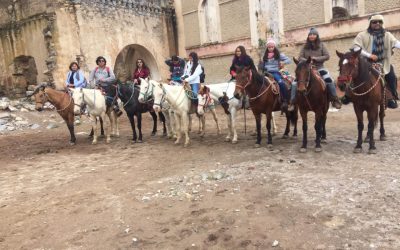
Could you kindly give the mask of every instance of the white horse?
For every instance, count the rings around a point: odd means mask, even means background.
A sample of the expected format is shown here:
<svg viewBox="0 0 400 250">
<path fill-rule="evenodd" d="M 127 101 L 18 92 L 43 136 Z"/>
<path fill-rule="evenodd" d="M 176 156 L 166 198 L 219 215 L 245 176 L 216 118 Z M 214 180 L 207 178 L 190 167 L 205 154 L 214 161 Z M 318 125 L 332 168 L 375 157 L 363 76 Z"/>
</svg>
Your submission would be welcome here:
<svg viewBox="0 0 400 250">
<path fill-rule="evenodd" d="M 201 86 L 198 95 L 198 102 L 197 113 L 201 116 L 203 116 L 206 110 L 209 110 L 211 112 L 216 123 L 217 129 L 217 133 L 218 135 L 222 132 L 221 131 L 218 118 L 215 107 L 215 102 L 211 97 L 209 94 L 209 90 L 206 86 L 202 85 Z M 203 119 L 202 122 L 201 127 L 199 123 L 199 133 L 203 135 L 204 135 L 205 131 L 204 129 L 205 125 L 205 119 Z"/>
<path fill-rule="evenodd" d="M 80 114 L 82 105 L 86 104 L 88 112 L 92 121 L 92 125 L 94 132 L 92 144 L 96 144 L 98 136 L 97 125 L 97 118 L 102 118 L 105 128 L 106 141 L 108 144 L 111 140 L 110 133 L 116 136 L 119 136 L 119 127 L 117 117 L 115 113 L 111 108 L 107 109 L 105 98 L 99 89 L 86 89 L 80 88 L 78 89 L 71 89 L 75 105 L 74 112 L 76 114 Z M 106 119 L 106 115 L 109 117 L 110 125 L 108 123 Z M 111 127 L 109 131 L 109 127 Z"/>
<path fill-rule="evenodd" d="M 192 103 L 190 99 L 187 95 L 183 86 L 174 86 L 167 84 L 159 83 L 153 80 L 148 81 L 153 87 L 154 105 L 153 107 L 155 111 L 161 110 L 162 103 L 164 100 L 168 102 L 174 112 L 177 137 L 175 144 L 179 144 L 180 140 L 182 136 L 182 131 L 185 135 L 185 140 L 184 147 L 188 146 L 190 141 L 189 134 L 189 113 L 194 113 L 195 110 L 191 110 Z M 204 119 L 204 116 L 201 116 L 201 119 Z"/>
</svg>

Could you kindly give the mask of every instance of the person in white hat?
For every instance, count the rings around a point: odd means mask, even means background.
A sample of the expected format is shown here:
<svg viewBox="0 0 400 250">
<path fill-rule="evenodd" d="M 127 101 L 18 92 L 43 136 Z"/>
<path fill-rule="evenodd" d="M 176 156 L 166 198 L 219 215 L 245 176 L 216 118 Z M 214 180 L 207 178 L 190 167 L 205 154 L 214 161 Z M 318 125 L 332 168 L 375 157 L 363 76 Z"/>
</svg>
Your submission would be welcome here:
<svg viewBox="0 0 400 250">
<path fill-rule="evenodd" d="M 382 15 L 376 14 L 378 15 L 372 15 L 369 19 L 369 24 L 368 29 L 359 33 L 356 37 L 353 42 L 355 47 L 360 47 L 362 50 L 361 54 L 369 59 L 373 62 L 383 64 L 383 71 L 385 75 L 385 80 L 394 98 L 388 102 L 388 108 L 397 108 L 397 104 L 396 99 L 398 100 L 397 88 L 397 79 L 394 70 L 393 66 L 391 64 L 392 49 L 396 48 L 400 49 L 400 41 L 395 38 L 394 35 L 384 29 L 384 19 Z M 348 97 L 345 96 L 342 102 L 346 104 L 349 102 Z"/>
</svg>

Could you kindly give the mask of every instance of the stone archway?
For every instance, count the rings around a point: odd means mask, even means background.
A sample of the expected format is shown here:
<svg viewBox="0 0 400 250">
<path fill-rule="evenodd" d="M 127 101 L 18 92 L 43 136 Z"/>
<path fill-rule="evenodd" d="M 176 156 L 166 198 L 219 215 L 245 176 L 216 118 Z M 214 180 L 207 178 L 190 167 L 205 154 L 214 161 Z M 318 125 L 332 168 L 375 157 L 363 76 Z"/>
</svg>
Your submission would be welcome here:
<svg viewBox="0 0 400 250">
<path fill-rule="evenodd" d="M 131 78 L 132 74 L 136 67 L 136 60 L 139 58 L 143 59 L 146 64 L 149 68 L 151 73 L 150 78 L 157 80 L 161 80 L 161 75 L 157 63 L 153 55 L 144 47 L 140 45 L 136 44 L 125 46 L 118 55 L 115 62 L 114 70 L 116 77 L 123 81 Z"/>
</svg>

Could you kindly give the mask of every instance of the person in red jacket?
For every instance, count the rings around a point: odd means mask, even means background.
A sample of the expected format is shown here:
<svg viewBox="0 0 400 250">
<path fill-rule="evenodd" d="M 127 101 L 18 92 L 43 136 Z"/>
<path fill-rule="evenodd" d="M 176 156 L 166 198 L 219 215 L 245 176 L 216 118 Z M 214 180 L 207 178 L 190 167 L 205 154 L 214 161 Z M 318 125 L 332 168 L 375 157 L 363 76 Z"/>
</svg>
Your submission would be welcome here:
<svg viewBox="0 0 400 250">
<path fill-rule="evenodd" d="M 132 79 L 134 83 L 135 84 L 140 85 L 140 80 L 139 78 L 145 79 L 145 78 L 149 77 L 150 73 L 150 71 L 148 67 L 146 65 L 143 59 L 137 59 L 136 64 L 136 68 L 133 74 Z"/>
</svg>

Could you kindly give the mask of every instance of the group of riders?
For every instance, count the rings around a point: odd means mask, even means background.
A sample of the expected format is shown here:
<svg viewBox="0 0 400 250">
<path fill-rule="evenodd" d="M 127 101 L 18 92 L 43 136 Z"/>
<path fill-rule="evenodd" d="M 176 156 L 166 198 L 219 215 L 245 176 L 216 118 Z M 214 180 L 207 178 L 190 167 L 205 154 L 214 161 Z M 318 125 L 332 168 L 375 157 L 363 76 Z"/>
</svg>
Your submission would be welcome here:
<svg viewBox="0 0 400 250">
<path fill-rule="evenodd" d="M 369 18 L 369 24 L 367 30 L 360 32 L 354 40 L 353 50 L 362 50 L 361 55 L 366 57 L 372 62 L 380 65 L 387 86 L 393 97 L 388 103 L 388 108 L 397 108 L 397 79 L 391 61 L 394 47 L 400 49 L 400 42 L 389 32 L 384 29 L 384 20 L 382 15 L 374 15 Z M 293 111 L 296 100 L 297 84 L 295 78 L 291 83 L 290 90 L 284 82 L 287 78 L 286 71 L 282 71 L 284 65 L 290 64 L 291 60 L 278 50 L 276 42 L 272 39 L 268 39 L 266 51 L 257 69 L 267 76 L 274 79 L 278 85 L 283 110 Z M 99 87 L 104 90 L 108 107 L 112 105 L 118 116 L 122 113 L 115 101 L 112 85 L 116 83 L 116 78 L 112 69 L 106 65 L 106 59 L 100 55 L 96 60 L 97 67 L 91 71 L 88 84 L 79 68 L 78 62 L 71 62 L 65 85 L 69 88 L 92 87 Z M 325 82 L 332 104 L 335 108 L 340 109 L 342 103 L 347 105 L 350 101 L 346 93 L 340 101 L 337 95 L 335 83 L 329 72 L 324 66 L 324 62 L 328 61 L 330 57 L 327 47 L 321 40 L 317 28 L 310 28 L 306 41 L 299 54 L 299 60 L 311 58 L 313 64 Z M 191 51 L 188 62 L 177 56 L 173 56 L 164 62 L 169 66 L 170 76 L 170 84 L 190 86 L 195 100 L 201 85 L 204 81 L 205 75 L 203 67 L 200 63 L 197 53 Z M 231 66 L 229 70 L 231 81 L 235 81 L 236 72 L 239 67 L 245 67 L 256 69 L 253 59 L 246 52 L 244 46 L 238 46 L 235 50 Z M 137 59 L 135 69 L 130 79 L 135 85 L 140 85 L 140 78 L 144 79 L 150 76 L 150 70 L 146 65 L 143 59 Z"/>
</svg>

